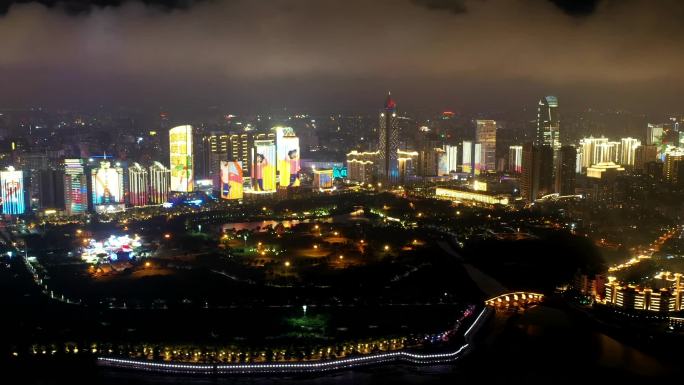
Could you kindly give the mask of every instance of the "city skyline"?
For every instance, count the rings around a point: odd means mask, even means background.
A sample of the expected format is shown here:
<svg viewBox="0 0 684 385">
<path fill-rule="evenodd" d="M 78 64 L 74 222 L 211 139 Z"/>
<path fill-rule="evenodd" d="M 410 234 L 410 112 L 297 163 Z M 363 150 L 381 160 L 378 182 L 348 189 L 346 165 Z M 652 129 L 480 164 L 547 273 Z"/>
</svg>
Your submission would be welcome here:
<svg viewBox="0 0 684 385">
<path fill-rule="evenodd" d="M 0 306 L 5 310 L 0 320 L 0 363 L 4 382 L 31 385 L 218 383 L 339 385 L 483 383 L 490 384 L 535 384 L 652 383 L 682 379 L 684 324 L 684 55 L 684 0 L 0 0 Z"/>
</svg>

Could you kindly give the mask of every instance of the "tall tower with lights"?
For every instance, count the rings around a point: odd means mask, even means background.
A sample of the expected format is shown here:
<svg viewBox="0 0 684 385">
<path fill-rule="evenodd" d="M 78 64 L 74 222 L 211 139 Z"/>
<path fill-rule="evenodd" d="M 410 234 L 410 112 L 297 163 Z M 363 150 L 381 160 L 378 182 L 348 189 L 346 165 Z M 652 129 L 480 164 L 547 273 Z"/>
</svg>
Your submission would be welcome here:
<svg viewBox="0 0 684 385">
<path fill-rule="evenodd" d="M 397 117 L 397 107 L 389 92 L 384 107 L 385 108 L 380 112 L 379 121 L 378 162 L 378 167 L 379 181 L 388 185 L 392 185 L 397 183 L 399 179 L 398 157 L 397 152 L 399 148 L 399 123 Z"/>
</svg>

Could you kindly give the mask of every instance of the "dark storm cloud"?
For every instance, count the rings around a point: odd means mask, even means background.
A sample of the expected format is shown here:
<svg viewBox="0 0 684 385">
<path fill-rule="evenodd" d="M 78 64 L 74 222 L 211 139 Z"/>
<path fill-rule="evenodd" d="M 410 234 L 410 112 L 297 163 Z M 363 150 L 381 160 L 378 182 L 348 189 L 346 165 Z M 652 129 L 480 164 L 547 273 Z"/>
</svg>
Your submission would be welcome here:
<svg viewBox="0 0 684 385">
<path fill-rule="evenodd" d="M 536 2 L 549 2 L 553 4 L 559 9 L 565 13 L 572 16 L 579 17 L 591 15 L 596 9 L 601 0 L 532 0 Z M 461 14 L 467 12 L 466 0 L 413 0 L 417 5 L 426 7 L 435 10 L 444 10 L 449 11 L 455 14 Z"/>
<path fill-rule="evenodd" d="M 164 10 L 183 9 L 187 9 L 196 3 L 206 0 L 0 0 L 0 15 L 5 15 L 14 4 L 36 3 L 45 6 L 50 9 L 54 9 L 61 10 L 71 15 L 76 15 L 87 14 L 95 8 L 114 7 L 118 7 L 127 2 L 137 1 L 149 6 L 158 8 Z"/>
<path fill-rule="evenodd" d="M 675 104 L 683 92 L 678 85 L 684 82 L 682 40 L 684 3 L 676 0 L 608 0 L 593 2 L 590 7 L 550 0 L 370 0 L 234 0 L 228 1 L 210 0 L 176 3 L 189 6 L 182 12 L 164 12 L 141 1 L 121 1 L 119 7 L 93 7 L 77 18 L 33 2 L 15 4 L 0 22 L 0 103 L 88 100 L 117 100 L 123 103 L 184 101 L 223 101 L 237 105 L 278 102 L 329 107 L 343 101 L 361 106 L 389 89 L 415 105 L 432 105 L 446 99 L 459 104 L 477 100 L 516 103 L 541 93 L 573 94 L 583 103 L 597 100 L 618 105 L 630 95 L 653 104 Z"/>
<path fill-rule="evenodd" d="M 585 16 L 594 13 L 598 5 L 602 1 L 598 0 L 548 0 L 550 1 L 566 13 L 573 16 Z"/>
<path fill-rule="evenodd" d="M 466 12 L 467 10 L 464 0 L 413 0 L 417 5 L 426 7 L 430 9 L 439 10 L 446 10 L 458 14 Z"/>
</svg>

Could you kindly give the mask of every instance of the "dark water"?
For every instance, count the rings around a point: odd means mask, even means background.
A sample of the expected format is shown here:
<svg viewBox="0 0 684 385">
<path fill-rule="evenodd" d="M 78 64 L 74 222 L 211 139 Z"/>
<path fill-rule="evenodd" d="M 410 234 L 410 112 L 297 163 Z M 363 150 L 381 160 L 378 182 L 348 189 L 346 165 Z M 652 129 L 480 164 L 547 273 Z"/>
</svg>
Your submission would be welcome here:
<svg viewBox="0 0 684 385">
<path fill-rule="evenodd" d="M 649 384 L 657 380 L 681 378 L 682 370 L 678 367 L 682 357 L 677 355 L 678 347 L 655 352 L 646 352 L 593 329 L 591 325 L 577 320 L 563 310 L 547 307 L 536 307 L 519 316 L 497 316 L 486 329 L 482 329 L 476 351 L 464 360 L 452 365 L 421 367 L 402 365 L 371 367 L 333 373 L 318 377 L 252 377 L 198 378 L 155 375 L 90 368 L 72 369 L 64 368 L 44 373 L 36 371 L 22 379 L 21 383 L 32 384 L 211 384 L 436 384 L 474 382 L 480 383 L 531 384 L 593 384 L 599 382 L 639 383 Z"/>
</svg>

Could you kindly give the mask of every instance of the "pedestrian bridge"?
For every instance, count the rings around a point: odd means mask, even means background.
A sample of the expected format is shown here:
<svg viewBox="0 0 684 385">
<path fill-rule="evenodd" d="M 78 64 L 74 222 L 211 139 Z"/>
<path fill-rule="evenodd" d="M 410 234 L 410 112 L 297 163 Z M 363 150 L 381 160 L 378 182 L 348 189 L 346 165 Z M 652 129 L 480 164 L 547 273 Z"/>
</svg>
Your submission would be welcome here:
<svg viewBox="0 0 684 385">
<path fill-rule="evenodd" d="M 495 308 L 524 308 L 530 305 L 540 303 L 543 299 L 544 295 L 542 294 L 530 292 L 513 292 L 511 293 L 506 293 L 489 299 L 485 301 L 486 304 Z"/>
</svg>

